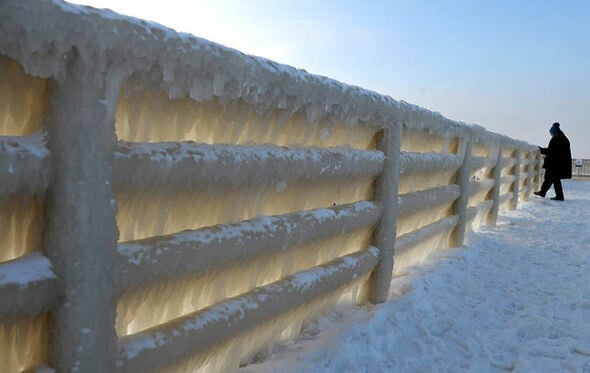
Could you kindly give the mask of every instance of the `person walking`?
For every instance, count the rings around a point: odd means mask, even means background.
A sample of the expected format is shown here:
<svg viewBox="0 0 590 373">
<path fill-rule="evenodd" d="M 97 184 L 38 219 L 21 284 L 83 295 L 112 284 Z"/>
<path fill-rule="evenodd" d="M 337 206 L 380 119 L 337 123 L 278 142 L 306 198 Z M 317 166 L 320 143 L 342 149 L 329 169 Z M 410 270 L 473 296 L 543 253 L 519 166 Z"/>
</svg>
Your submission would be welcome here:
<svg viewBox="0 0 590 373">
<path fill-rule="evenodd" d="M 556 196 L 550 199 L 560 201 L 564 201 L 564 196 L 561 179 L 571 179 L 572 175 L 572 161 L 570 143 L 566 136 L 560 128 L 560 124 L 555 122 L 550 129 L 550 133 L 552 137 L 547 148 L 539 147 L 541 154 L 545 155 L 543 166 L 545 170 L 544 180 L 539 191 L 533 193 L 538 196 L 544 197 L 553 184 Z"/>
</svg>

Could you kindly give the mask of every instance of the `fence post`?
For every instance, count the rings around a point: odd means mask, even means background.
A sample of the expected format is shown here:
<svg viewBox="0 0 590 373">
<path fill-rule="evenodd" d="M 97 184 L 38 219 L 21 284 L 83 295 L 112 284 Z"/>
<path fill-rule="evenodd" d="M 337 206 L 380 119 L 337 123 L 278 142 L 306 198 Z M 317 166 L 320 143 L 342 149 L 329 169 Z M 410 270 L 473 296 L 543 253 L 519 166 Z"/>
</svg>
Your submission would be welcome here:
<svg viewBox="0 0 590 373">
<path fill-rule="evenodd" d="M 400 153 L 403 123 L 396 122 L 389 127 L 383 129 L 378 136 L 378 147 L 385 155 L 385 162 L 383 171 L 376 181 L 375 188 L 375 199 L 382 207 L 382 215 L 373 235 L 373 244 L 381 251 L 379 263 L 371 275 L 370 284 L 370 301 L 375 304 L 384 302 L 387 298 L 393 273 L 396 232 L 396 219 L 398 203 L 398 190 L 400 174 Z"/>
<path fill-rule="evenodd" d="M 535 163 L 535 153 L 529 149 L 528 154 L 528 162 L 529 162 L 527 166 L 527 180 L 526 199 L 529 200 L 531 196 L 533 189 L 535 174 L 534 175 L 535 166 L 534 161 Z"/>
<path fill-rule="evenodd" d="M 114 129 L 114 109 L 118 100 L 119 86 L 113 88 L 105 76 L 87 55 L 84 59 L 73 47 L 64 57 L 66 70 L 63 78 L 50 84 L 47 128 L 48 132 L 48 147 L 51 153 L 51 179 L 46 198 L 46 225 L 44 235 L 44 251 L 51 261 L 62 286 L 63 294 L 62 302 L 52 311 L 52 323 L 50 364 L 60 372 L 111 372 L 115 370 L 115 359 L 117 351 L 117 339 L 114 327 L 115 311 L 110 270 L 116 249 L 118 234 L 115 218 L 115 206 L 111 182 L 111 169 L 116 139 Z"/>
<path fill-rule="evenodd" d="M 461 138 L 463 151 L 463 160 L 461 168 L 458 170 L 455 182 L 460 188 L 460 195 L 454 205 L 454 212 L 458 217 L 457 225 L 451 239 L 451 247 L 460 247 L 464 244 L 467 221 L 467 207 L 469 200 L 469 178 L 471 171 L 472 150 L 473 138 L 471 132 L 466 138 L 462 139 Z"/>
<path fill-rule="evenodd" d="M 492 195 L 493 205 L 488 215 L 487 221 L 491 226 L 496 224 L 499 211 L 500 191 L 501 182 L 502 160 L 502 146 L 503 145 L 499 144 L 496 159 L 496 163 L 493 171 L 494 185 L 491 191 Z"/>
<path fill-rule="evenodd" d="M 537 190 L 540 189 L 541 185 L 543 181 L 543 157 L 539 149 L 536 154 L 538 160 L 537 181 Z"/>
<path fill-rule="evenodd" d="M 517 209 L 518 207 L 520 190 L 521 186 L 521 175 L 522 153 L 522 149 L 518 147 L 515 153 L 516 163 L 514 167 L 514 175 L 515 177 L 512 189 L 513 197 L 511 203 L 511 209 Z"/>
</svg>

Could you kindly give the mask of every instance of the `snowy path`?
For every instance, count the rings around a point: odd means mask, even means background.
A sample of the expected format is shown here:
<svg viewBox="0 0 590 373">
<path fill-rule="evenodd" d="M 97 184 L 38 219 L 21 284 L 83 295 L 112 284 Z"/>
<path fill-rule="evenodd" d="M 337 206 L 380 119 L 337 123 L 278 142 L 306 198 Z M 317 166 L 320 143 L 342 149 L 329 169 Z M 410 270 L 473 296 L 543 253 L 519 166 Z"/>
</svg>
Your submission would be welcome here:
<svg viewBox="0 0 590 373">
<path fill-rule="evenodd" d="M 302 340 L 287 346 L 282 346 L 264 363 L 243 368 L 245 372 L 502 372 L 590 372 L 590 182 L 570 182 L 564 184 L 567 201 L 560 202 L 537 198 L 523 204 L 520 210 L 502 214 L 497 227 L 483 229 L 470 235 L 470 242 L 465 249 L 443 251 L 428 265 L 417 269 L 412 275 L 396 280 L 392 291 L 405 294 L 370 310 L 343 310 L 328 315 L 309 327 Z"/>
</svg>

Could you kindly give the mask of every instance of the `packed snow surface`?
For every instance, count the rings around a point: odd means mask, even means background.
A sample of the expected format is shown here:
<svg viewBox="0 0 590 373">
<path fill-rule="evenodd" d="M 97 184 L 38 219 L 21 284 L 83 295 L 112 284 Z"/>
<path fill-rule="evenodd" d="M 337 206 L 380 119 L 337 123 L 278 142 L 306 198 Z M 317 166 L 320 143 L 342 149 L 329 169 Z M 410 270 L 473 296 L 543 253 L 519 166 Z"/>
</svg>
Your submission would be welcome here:
<svg viewBox="0 0 590 373">
<path fill-rule="evenodd" d="M 566 181 L 564 187 L 567 201 L 561 202 L 536 197 L 522 204 L 519 210 L 501 213 L 497 227 L 484 227 L 469 235 L 469 243 L 462 248 L 448 250 L 432 255 L 424 265 L 417 267 L 407 276 L 394 280 L 390 299 L 387 303 L 373 307 L 354 309 L 339 309 L 306 326 L 300 340 L 290 344 L 275 347 L 273 354 L 264 363 L 248 365 L 240 370 L 247 372 L 458 372 L 590 372 L 590 181 Z"/>
</svg>

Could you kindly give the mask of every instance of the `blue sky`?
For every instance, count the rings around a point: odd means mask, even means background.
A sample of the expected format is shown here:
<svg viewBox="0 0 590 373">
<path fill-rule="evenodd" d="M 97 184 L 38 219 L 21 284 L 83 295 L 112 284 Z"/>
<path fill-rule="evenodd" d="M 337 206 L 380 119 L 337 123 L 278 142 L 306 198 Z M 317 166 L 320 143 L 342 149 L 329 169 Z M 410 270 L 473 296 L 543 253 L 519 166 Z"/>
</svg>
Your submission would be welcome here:
<svg viewBox="0 0 590 373">
<path fill-rule="evenodd" d="M 372 0 L 214 0 L 208 1 L 156 0 L 75 0 L 96 7 L 106 7 L 122 13 L 154 21 L 234 48 L 365 88 L 439 112 L 448 118 L 481 125 L 493 131 L 545 146 L 549 139 L 548 129 L 553 121 L 559 121 L 571 141 L 574 157 L 590 158 L 590 1 L 542 1 L 392 0 L 388 1 Z"/>
</svg>

